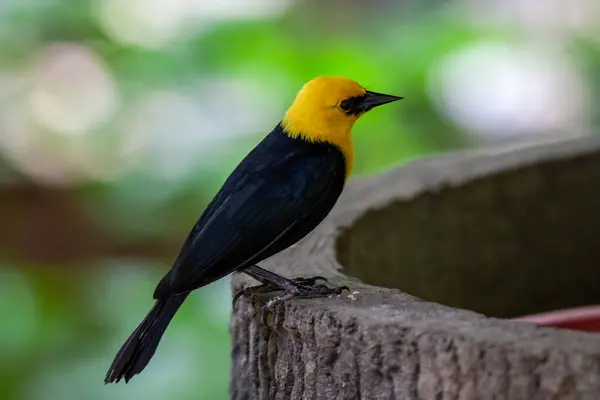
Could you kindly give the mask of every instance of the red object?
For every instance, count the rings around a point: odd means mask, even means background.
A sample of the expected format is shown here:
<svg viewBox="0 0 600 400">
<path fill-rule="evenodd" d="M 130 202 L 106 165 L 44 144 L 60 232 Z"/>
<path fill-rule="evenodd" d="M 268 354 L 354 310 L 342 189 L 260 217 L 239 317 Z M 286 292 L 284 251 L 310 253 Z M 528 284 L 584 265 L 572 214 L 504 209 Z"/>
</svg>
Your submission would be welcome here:
<svg viewBox="0 0 600 400">
<path fill-rule="evenodd" d="M 580 307 L 554 311 L 543 313 L 524 316 L 514 319 L 518 321 L 531 322 L 542 326 L 546 326 L 592 332 L 600 332 L 600 305 L 594 305 L 592 306 Z"/>
</svg>

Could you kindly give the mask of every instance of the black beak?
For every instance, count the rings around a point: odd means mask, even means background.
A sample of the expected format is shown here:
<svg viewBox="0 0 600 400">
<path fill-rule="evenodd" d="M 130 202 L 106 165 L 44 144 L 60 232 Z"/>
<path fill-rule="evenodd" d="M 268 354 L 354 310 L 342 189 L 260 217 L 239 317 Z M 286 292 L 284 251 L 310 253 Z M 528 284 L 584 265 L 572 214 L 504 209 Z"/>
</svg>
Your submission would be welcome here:
<svg viewBox="0 0 600 400">
<path fill-rule="evenodd" d="M 361 105 L 363 112 L 371 110 L 372 108 L 399 100 L 404 99 L 398 96 L 390 95 L 367 91 L 366 96 L 364 100 Z"/>
</svg>

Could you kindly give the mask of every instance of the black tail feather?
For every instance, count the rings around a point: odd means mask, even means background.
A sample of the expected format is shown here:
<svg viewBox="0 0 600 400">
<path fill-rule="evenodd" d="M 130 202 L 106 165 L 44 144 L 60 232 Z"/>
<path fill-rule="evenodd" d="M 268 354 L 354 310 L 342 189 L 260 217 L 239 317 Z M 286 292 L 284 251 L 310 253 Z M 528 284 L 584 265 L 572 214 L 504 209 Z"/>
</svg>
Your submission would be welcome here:
<svg viewBox="0 0 600 400">
<path fill-rule="evenodd" d="M 153 307 L 143 320 L 122 346 L 115 357 L 105 377 L 105 384 L 119 381 L 124 378 L 126 383 L 134 376 L 142 371 L 146 366 L 154 354 L 161 339 L 168 325 L 177 311 L 184 301 L 190 292 L 169 296 L 164 298 L 158 299 Z"/>
</svg>

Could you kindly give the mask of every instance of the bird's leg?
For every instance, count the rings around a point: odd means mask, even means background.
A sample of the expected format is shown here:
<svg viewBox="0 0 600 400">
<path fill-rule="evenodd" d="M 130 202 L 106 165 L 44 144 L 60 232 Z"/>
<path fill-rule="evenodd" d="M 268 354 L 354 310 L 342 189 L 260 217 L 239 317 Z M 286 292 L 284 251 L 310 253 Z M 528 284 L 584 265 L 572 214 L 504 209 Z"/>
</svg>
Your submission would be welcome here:
<svg viewBox="0 0 600 400">
<path fill-rule="evenodd" d="M 283 290 L 284 294 L 270 299 L 260 310 L 264 320 L 265 311 L 292 298 L 310 298 L 341 294 L 345 290 L 349 290 L 347 286 L 337 287 L 329 287 L 326 285 L 316 283 L 320 280 L 327 282 L 326 278 L 319 276 L 304 278 L 289 279 L 274 273 L 255 265 L 253 265 L 241 271 L 262 283 L 261 285 L 246 288 L 236 293 L 233 299 L 233 306 L 241 296 L 251 296 L 270 292 L 278 290 Z"/>
<path fill-rule="evenodd" d="M 241 271 L 262 283 L 259 287 L 266 286 L 270 287 L 270 291 L 279 289 L 284 290 L 292 286 L 313 286 L 320 280 L 326 282 L 329 280 L 321 276 L 302 278 L 289 279 L 269 271 L 256 265 L 253 265 Z"/>
<path fill-rule="evenodd" d="M 237 292 L 233 298 L 233 307 L 241 296 L 250 296 L 272 292 L 273 291 L 282 290 L 289 292 L 297 286 L 312 287 L 316 285 L 318 281 L 322 281 L 326 283 L 328 280 L 322 276 L 318 276 L 303 278 L 288 279 L 277 274 L 271 272 L 256 265 L 254 265 L 247 268 L 242 271 L 257 281 L 261 282 L 261 285 L 254 286 L 246 288 Z"/>
</svg>

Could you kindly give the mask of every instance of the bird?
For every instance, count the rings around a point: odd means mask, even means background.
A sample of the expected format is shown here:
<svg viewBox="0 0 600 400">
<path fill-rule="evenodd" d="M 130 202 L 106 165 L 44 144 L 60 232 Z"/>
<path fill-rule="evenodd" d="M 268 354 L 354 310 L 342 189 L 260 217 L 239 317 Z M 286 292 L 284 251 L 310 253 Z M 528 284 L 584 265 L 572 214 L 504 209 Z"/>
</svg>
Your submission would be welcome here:
<svg viewBox="0 0 600 400">
<path fill-rule="evenodd" d="M 311 80 L 302 87 L 284 116 L 270 133 L 251 150 L 234 169 L 205 209 L 187 236 L 171 268 L 157 285 L 153 295 L 155 303 L 147 315 L 119 349 L 105 377 L 105 384 L 118 382 L 123 379 L 127 382 L 145 368 L 154 354 L 167 327 L 178 310 L 190 293 L 234 272 L 245 273 L 262 284 L 245 289 L 234 296 L 234 302 L 240 296 L 273 289 L 280 289 L 284 294 L 270 299 L 262 309 L 268 309 L 293 298 L 308 298 L 340 293 L 346 287 L 331 287 L 317 282 L 323 277 L 289 279 L 262 268 L 257 264 L 291 246 L 311 232 L 330 212 L 343 190 L 354 165 L 354 154 L 351 130 L 358 118 L 373 108 L 402 99 L 402 97 L 369 91 L 355 81 L 346 77 L 320 76 Z"/>
</svg>

